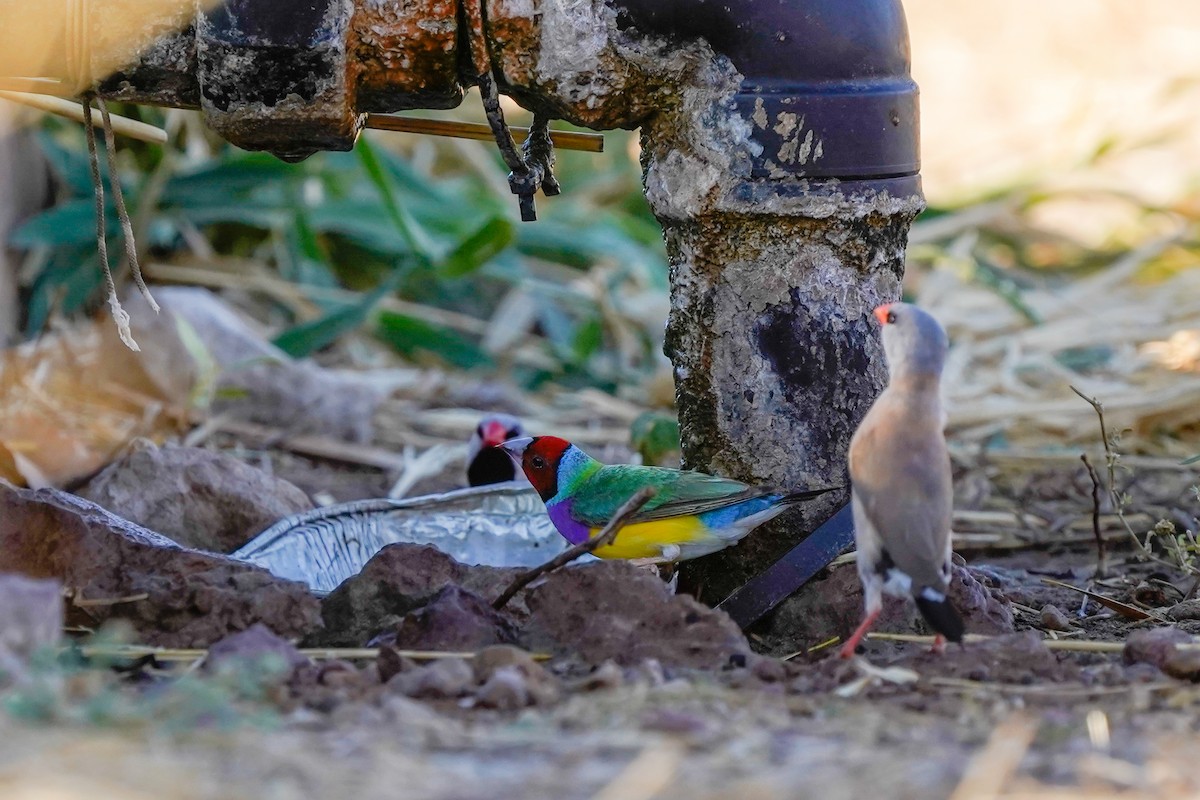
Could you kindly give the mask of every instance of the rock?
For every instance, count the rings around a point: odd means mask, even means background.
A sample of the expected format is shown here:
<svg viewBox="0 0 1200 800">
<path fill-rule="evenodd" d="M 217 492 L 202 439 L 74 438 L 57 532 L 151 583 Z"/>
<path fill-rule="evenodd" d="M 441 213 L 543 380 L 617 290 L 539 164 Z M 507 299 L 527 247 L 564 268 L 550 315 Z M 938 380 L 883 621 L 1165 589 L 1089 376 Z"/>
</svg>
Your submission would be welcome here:
<svg viewBox="0 0 1200 800">
<path fill-rule="evenodd" d="M 1193 620 L 1200 620 L 1200 599 L 1191 599 L 1180 602 L 1165 611 L 1166 615 L 1169 619 L 1176 621 Z"/>
<path fill-rule="evenodd" d="M 526 698 L 524 705 L 531 703 L 542 705 L 558 701 L 563 689 L 557 679 L 553 676 L 527 652 L 519 648 L 504 645 L 485 648 L 476 655 L 473 661 L 475 680 L 486 689 L 501 672 L 509 676 L 503 678 L 493 691 L 502 693 L 508 690 L 502 687 L 511 681 L 511 674 L 520 677 L 521 691 Z M 476 695 L 482 704 L 495 708 L 503 707 L 484 700 L 482 695 Z"/>
<path fill-rule="evenodd" d="M 648 711 L 642 716 L 641 724 L 644 729 L 679 736 L 696 736 L 707 733 L 712 729 L 712 723 L 704 717 L 681 709 L 660 708 Z"/>
<path fill-rule="evenodd" d="M 1162 671 L 1171 677 L 1194 682 L 1200 682 L 1200 651 L 1194 650 L 1180 650 L 1176 649 L 1168 655 L 1162 666 Z"/>
<path fill-rule="evenodd" d="M 963 619 L 967 632 L 972 633 L 992 635 L 1011 633 L 1014 629 L 1011 603 L 998 592 L 988 589 L 986 575 L 970 568 L 956 565 L 952 567 L 952 575 L 948 593 L 949 598 Z"/>
<path fill-rule="evenodd" d="M 387 683 L 394 675 L 417 667 L 417 663 L 411 659 L 400 654 L 397 648 L 390 645 L 385 644 L 380 646 L 379 653 L 376 663 L 380 683 Z"/>
<path fill-rule="evenodd" d="M 520 648 L 508 645 L 499 645 L 481 649 L 472 660 L 472 664 L 476 681 L 481 683 L 485 681 L 496 671 L 503 668 L 516 667 L 527 671 L 542 670 L 541 666 L 534 660 L 531 654 Z"/>
<path fill-rule="evenodd" d="M 1133 631 L 1127 638 L 1123 653 L 1123 659 L 1126 664 L 1147 663 L 1162 669 L 1167 662 L 1177 651 L 1176 644 L 1190 641 L 1191 637 L 1179 630 L 1172 627 L 1163 627 Z"/>
<path fill-rule="evenodd" d="M 57 580 L 38 580 L 14 574 L 0 574 L 0 676 L 19 677 L 25 673 L 24 665 L 33 654 L 42 649 L 55 646 L 61 640 L 63 617 L 62 586 Z"/>
<path fill-rule="evenodd" d="M 334 712 L 343 707 L 348 701 L 361 700 L 379 691 L 378 683 L 370 679 L 350 662 L 342 660 L 331 660 L 318 663 L 309 662 L 296 667 L 292 673 L 287 685 L 290 695 L 289 699 L 315 711 L 327 714 Z"/>
<path fill-rule="evenodd" d="M 760 681 L 767 683 L 774 683 L 784 681 L 788 676 L 788 671 L 785 663 L 777 659 L 763 658 L 758 661 L 751 669 L 752 674 Z"/>
<path fill-rule="evenodd" d="M 325 630 L 311 640 L 312 645 L 325 647 L 362 646 L 383 630 L 398 627 L 403 616 L 429 603 L 444 587 L 453 584 L 475 593 L 489 602 L 500 594 L 521 569 L 480 566 L 468 567 L 431 546 L 402 543 L 387 546 L 370 559 L 359 574 L 347 580 L 325 598 L 322 605 Z M 519 619 L 526 611 L 522 592 L 504 610 Z"/>
<path fill-rule="evenodd" d="M 625 683 L 623 671 L 614 661 L 608 660 L 594 669 L 591 673 L 576 683 L 575 687 L 576 691 L 588 691 L 609 690 L 619 688 Z"/>
<path fill-rule="evenodd" d="M 1046 646 L 1039 631 L 1030 630 L 963 645 L 950 644 L 943 655 L 931 653 L 925 647 L 913 654 L 917 661 L 925 663 L 942 675 L 977 681 L 1023 684 L 1039 682 L 1055 682 L 1075 679 L 1079 673 L 1079 667 L 1070 661 L 1060 662 Z"/>
<path fill-rule="evenodd" d="M 855 630 L 863 616 L 863 593 L 856 569 L 848 565 L 827 570 L 822 576 L 810 581 L 796 593 L 781 603 L 771 621 L 769 634 L 779 642 L 780 650 L 793 651 L 803 646 L 812 646 L 836 636 L 845 639 Z M 1011 604 L 986 584 L 987 576 L 971 568 L 954 564 L 948 596 L 963 619 L 968 632 L 994 635 L 1013 632 Z M 914 604 L 909 598 L 885 597 L 883 610 L 873 630 L 896 632 L 931 633 Z"/>
<path fill-rule="evenodd" d="M 423 666 L 396 674 L 386 683 L 389 689 L 409 697 L 429 699 L 449 699 L 461 697 L 467 694 L 474 685 L 474 672 L 465 660 L 456 658 L 438 660 Z"/>
<path fill-rule="evenodd" d="M 390 643 L 401 649 L 450 651 L 472 651 L 493 645 L 516 642 L 516 629 L 512 622 L 505 618 L 480 597 L 455 585 L 447 585 L 432 598 L 428 604 L 406 615 L 390 635 Z"/>
<path fill-rule="evenodd" d="M 1047 604 L 1041 609 L 1040 616 L 1040 622 L 1043 627 L 1049 630 L 1064 632 L 1072 630 L 1073 627 L 1069 618 L 1063 611 L 1053 604 Z"/>
<path fill-rule="evenodd" d="M 0 562 L 8 569 L 35 577 L 56 578 L 68 587 L 76 599 L 112 599 L 118 602 L 69 608 L 69 621 L 95 627 L 111 618 L 127 619 L 145 643 L 169 647 L 206 647 L 232 632 L 244 630 L 260 621 L 284 637 L 303 636 L 320 627 L 319 604 L 303 584 L 282 580 L 261 569 L 219 556 L 182 548 L 162 536 L 119 518 L 81 498 L 56 490 L 25 491 L 0 480 Z"/>
<path fill-rule="evenodd" d="M 530 704 L 530 697 L 525 678 L 516 667 L 510 666 L 495 670 L 476 694 L 477 703 L 482 706 L 500 710 L 517 710 Z"/>
<path fill-rule="evenodd" d="M 545 647 L 561 653 L 577 653 L 586 663 L 597 664 L 610 659 L 625 666 L 652 658 L 669 667 L 720 668 L 735 654 L 753 658 L 751 648 L 737 625 L 725 613 L 713 610 L 684 595 L 675 596 L 659 578 L 624 561 L 599 561 L 558 570 L 529 591 L 527 601 L 532 616 L 523 634 L 527 648 L 538 651 Z"/>
<path fill-rule="evenodd" d="M 247 661 L 262 662 L 270 658 L 277 663 L 285 676 L 298 667 L 311 664 L 310 659 L 305 656 L 290 642 L 278 636 L 266 626 L 257 622 L 248 629 L 224 637 L 210 647 L 203 666 L 208 670 L 219 671 L 237 661 Z"/>
<path fill-rule="evenodd" d="M 770 634 L 779 641 L 779 651 L 794 651 L 804 647 L 810 647 L 836 636 L 846 639 L 855 629 L 863 617 L 863 593 L 856 569 L 851 564 L 827 570 L 808 582 L 780 604 L 770 621 Z M 884 608 L 875 626 L 876 630 L 909 632 L 920 628 L 919 613 L 911 602 L 901 598 L 884 597 Z"/>
<path fill-rule="evenodd" d="M 220 370 L 218 385 L 219 395 L 212 410 L 298 434 L 311 433 L 359 442 L 370 442 L 374 436 L 374 418 L 383 400 L 395 389 L 421 377 L 415 370 L 375 371 L 331 370 L 307 360 L 295 360 L 267 340 L 266 334 L 236 312 L 212 291 L 189 287 L 157 287 L 154 292 L 168 319 L 181 318 L 192 328 Z"/>
<path fill-rule="evenodd" d="M 82 489 L 79 494 L 118 515 L 188 547 L 223 553 L 232 552 L 274 521 L 313 508 L 310 498 L 293 485 L 228 455 L 199 448 L 168 446 L 160 448 L 149 444 L 114 461 Z"/>
</svg>

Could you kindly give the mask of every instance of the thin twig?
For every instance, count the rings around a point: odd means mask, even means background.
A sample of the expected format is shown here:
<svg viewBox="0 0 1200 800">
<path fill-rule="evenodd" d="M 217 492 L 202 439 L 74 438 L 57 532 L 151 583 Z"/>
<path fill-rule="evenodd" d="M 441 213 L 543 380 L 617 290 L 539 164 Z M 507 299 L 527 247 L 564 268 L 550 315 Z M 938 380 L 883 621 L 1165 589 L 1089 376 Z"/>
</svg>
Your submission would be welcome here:
<svg viewBox="0 0 1200 800">
<path fill-rule="evenodd" d="M 1107 572 L 1107 553 L 1106 544 L 1100 528 L 1100 502 L 1101 484 L 1096 471 L 1090 462 L 1086 454 L 1081 454 L 1080 458 L 1087 470 L 1092 482 L 1092 499 L 1093 503 L 1092 518 L 1092 527 L 1097 549 L 1097 555 L 1098 561 L 1095 576 L 1099 578 L 1105 577 Z"/>
<path fill-rule="evenodd" d="M 1114 511 L 1126 529 L 1137 550 L 1143 557 L 1154 558 L 1146 545 L 1143 544 L 1127 520 L 1124 513 L 1124 506 L 1116 486 L 1115 467 L 1118 456 L 1114 451 L 1108 435 L 1103 413 L 1103 405 L 1096 399 L 1088 396 L 1072 385 L 1071 390 L 1086 402 L 1093 407 L 1098 418 L 1100 433 L 1106 457 L 1108 484 L 1108 489 Z"/>
<path fill-rule="evenodd" d="M 134 658 L 153 656 L 156 660 L 166 662 L 189 662 L 206 657 L 209 651 L 202 649 L 162 648 L 140 645 L 83 645 L 78 649 L 85 657 Z M 368 660 L 378 658 L 380 648 L 303 648 L 298 651 L 306 657 L 319 660 L 356 659 Z M 445 659 L 470 659 L 477 655 L 472 651 L 395 650 L 397 655 L 417 661 L 427 661 Z M 530 656 L 537 661 L 549 660 L 550 654 L 535 653 Z"/>
<path fill-rule="evenodd" d="M 629 519 L 658 493 L 653 487 L 643 487 L 621 506 L 598 535 L 572 547 L 549 561 L 518 576 L 493 604 L 494 610 L 500 610 L 520 591 L 536 579 L 604 546 L 610 544 Z"/>
<path fill-rule="evenodd" d="M 482 124 L 442 120 L 421 119 L 391 115 L 369 114 L 365 126 L 372 129 L 488 141 L 494 141 L 494 135 L 490 126 Z M 604 138 L 602 134 L 552 130 L 549 135 L 554 145 L 562 149 L 599 153 L 604 151 Z M 527 135 L 530 128 L 511 126 L 510 132 Z"/>
<path fill-rule="evenodd" d="M 1041 643 L 1049 650 L 1071 652 L 1098 653 L 1122 653 L 1126 645 L 1126 641 L 1112 641 L 1061 639 L 1043 639 Z M 872 640 L 887 641 L 925 645 L 932 645 L 936 638 L 931 635 L 905 634 L 881 632 L 869 632 L 865 638 Z M 999 637 L 983 634 L 965 634 L 964 643 L 970 644 L 987 642 Z M 1176 649 L 1187 651 L 1200 650 L 1200 642 L 1183 642 L 1175 645 Z"/>
<path fill-rule="evenodd" d="M 80 122 L 87 122 L 88 118 L 77 101 L 35 93 L 0 90 L 0 98 Z M 160 144 L 167 142 L 168 136 L 164 130 L 148 124 L 119 116 L 112 115 L 112 127 L 115 133 L 151 143 Z"/>
</svg>

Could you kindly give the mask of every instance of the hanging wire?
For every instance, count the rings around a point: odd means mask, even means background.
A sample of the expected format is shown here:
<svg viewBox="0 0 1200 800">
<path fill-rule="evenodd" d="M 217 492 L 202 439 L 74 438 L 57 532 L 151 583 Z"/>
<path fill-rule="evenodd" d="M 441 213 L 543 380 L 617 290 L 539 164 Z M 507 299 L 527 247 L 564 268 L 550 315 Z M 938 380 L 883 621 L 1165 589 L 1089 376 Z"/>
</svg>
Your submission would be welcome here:
<svg viewBox="0 0 1200 800">
<path fill-rule="evenodd" d="M 97 96 L 97 103 L 102 115 L 110 180 L 117 212 L 122 231 L 126 256 L 133 280 L 142 295 L 157 314 L 161 310 L 146 285 L 139 263 L 131 218 L 127 210 L 124 200 L 116 163 L 116 148 L 114 131 L 106 102 Z"/>
<path fill-rule="evenodd" d="M 468 44 L 476 74 L 475 82 L 479 88 L 487 120 L 503 159 L 510 170 L 508 181 L 511 190 L 519 199 L 521 217 L 523 221 L 535 221 L 537 217 L 534 196 L 539 188 L 548 196 L 560 194 L 561 187 L 553 175 L 554 157 L 553 144 L 549 135 L 549 115 L 535 111 L 533 123 L 524 143 L 519 149 L 505 120 L 497 84 L 491 65 L 484 28 L 484 12 L 481 0 L 465 0 L 463 7 L 467 21 Z"/>
<path fill-rule="evenodd" d="M 82 102 L 91 176 L 94 188 L 97 248 L 105 280 L 109 306 L 122 342 L 133 351 L 140 352 L 140 348 L 133 338 L 130 327 L 130 317 L 120 304 L 116 286 L 109 262 L 107 249 L 104 192 L 91 108 L 92 94 L 84 95 Z"/>
</svg>

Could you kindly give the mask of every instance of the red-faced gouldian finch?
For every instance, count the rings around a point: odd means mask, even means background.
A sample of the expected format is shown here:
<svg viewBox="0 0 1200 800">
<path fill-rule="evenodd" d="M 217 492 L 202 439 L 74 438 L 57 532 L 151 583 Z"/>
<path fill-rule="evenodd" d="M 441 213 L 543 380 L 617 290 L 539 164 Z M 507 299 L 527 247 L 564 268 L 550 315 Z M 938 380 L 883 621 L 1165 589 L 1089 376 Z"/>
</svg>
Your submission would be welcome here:
<svg viewBox="0 0 1200 800">
<path fill-rule="evenodd" d="M 516 480 L 518 474 L 511 458 L 504 452 L 496 448 L 505 441 L 526 435 L 519 419 L 511 415 L 500 413 L 494 413 L 483 417 L 469 440 L 467 456 L 468 465 L 467 472 L 468 485 L 474 487 Z"/>
<path fill-rule="evenodd" d="M 750 532 L 796 503 L 832 490 L 824 489 L 787 494 L 775 493 L 733 480 L 695 472 L 648 466 L 604 465 L 564 439 L 548 436 L 510 440 L 500 446 L 521 464 L 525 474 L 545 503 L 549 517 L 562 536 L 574 545 L 595 537 L 625 501 L 643 487 L 652 486 L 658 493 L 622 527 L 613 542 L 594 551 L 597 557 L 635 560 L 642 563 L 669 563 L 710 554 L 737 543 Z"/>
<path fill-rule="evenodd" d="M 963 622 L 946 595 L 951 573 L 951 534 L 952 492 L 950 460 L 943 432 L 944 418 L 940 398 L 940 378 L 949 342 L 940 324 L 929 313 L 904 302 L 877 307 L 873 313 L 882 325 L 882 338 L 890 382 L 869 410 L 850 441 L 849 466 L 858 569 L 865 596 L 865 618 L 841 651 L 842 658 L 850 658 L 882 609 L 882 594 L 913 597 L 922 615 L 937 634 L 934 650 L 944 649 L 946 639 L 960 643 L 964 630 Z"/>
</svg>

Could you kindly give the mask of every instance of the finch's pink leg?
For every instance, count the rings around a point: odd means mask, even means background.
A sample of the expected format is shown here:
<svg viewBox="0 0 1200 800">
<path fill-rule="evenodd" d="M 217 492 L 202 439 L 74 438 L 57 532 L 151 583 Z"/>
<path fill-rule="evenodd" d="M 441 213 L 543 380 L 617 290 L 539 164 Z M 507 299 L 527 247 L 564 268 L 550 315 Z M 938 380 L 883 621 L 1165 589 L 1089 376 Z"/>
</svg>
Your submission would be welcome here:
<svg viewBox="0 0 1200 800">
<path fill-rule="evenodd" d="M 940 634 L 937 634 L 929 652 L 939 655 L 944 654 L 947 645 L 945 637 Z"/>
<path fill-rule="evenodd" d="M 862 622 L 840 651 L 841 658 L 846 659 L 852 658 L 861 640 L 870 629 L 880 614 L 880 610 L 877 609 L 866 615 Z"/>
</svg>

